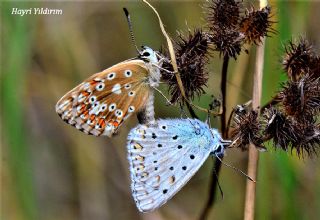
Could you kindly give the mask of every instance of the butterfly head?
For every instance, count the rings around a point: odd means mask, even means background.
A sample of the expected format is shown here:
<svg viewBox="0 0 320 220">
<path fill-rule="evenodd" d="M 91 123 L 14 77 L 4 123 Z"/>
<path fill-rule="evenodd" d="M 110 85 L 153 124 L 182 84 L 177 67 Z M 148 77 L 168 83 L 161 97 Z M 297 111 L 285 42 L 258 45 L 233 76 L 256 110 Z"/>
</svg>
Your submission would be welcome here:
<svg viewBox="0 0 320 220">
<path fill-rule="evenodd" d="M 139 58 L 148 62 L 154 63 L 158 63 L 158 60 L 157 55 L 155 51 L 149 47 L 146 46 L 142 46 L 142 51 L 139 52 Z"/>
<path fill-rule="evenodd" d="M 224 155 L 225 147 L 225 146 L 230 144 L 232 142 L 228 140 L 223 140 L 218 130 L 214 129 L 210 129 L 213 137 L 212 150 L 211 152 L 212 154 L 217 156 L 220 157 Z"/>
</svg>

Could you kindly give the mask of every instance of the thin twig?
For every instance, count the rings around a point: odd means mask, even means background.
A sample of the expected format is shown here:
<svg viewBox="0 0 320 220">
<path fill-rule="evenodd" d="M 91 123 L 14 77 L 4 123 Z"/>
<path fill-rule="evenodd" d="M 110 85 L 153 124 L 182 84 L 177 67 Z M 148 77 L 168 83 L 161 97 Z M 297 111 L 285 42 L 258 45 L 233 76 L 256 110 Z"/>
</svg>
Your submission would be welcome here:
<svg viewBox="0 0 320 220">
<path fill-rule="evenodd" d="M 261 45 L 257 47 L 256 58 L 256 63 L 255 70 L 253 78 L 253 85 L 252 106 L 253 109 L 257 109 L 260 105 L 262 89 L 263 66 L 264 62 L 264 48 L 265 38 L 264 38 Z M 245 201 L 244 218 L 246 220 L 254 220 L 255 206 L 256 184 L 257 183 L 247 180 L 246 191 Z M 257 172 L 258 168 L 259 152 L 253 144 L 249 145 L 248 168 L 248 175 L 253 179 L 257 180 Z M 260 3 L 260 8 L 264 7 L 263 4 L 263 0 Z"/>
<path fill-rule="evenodd" d="M 226 95 L 227 79 L 227 75 L 229 60 L 229 56 L 225 54 L 223 61 L 223 63 L 221 75 L 222 75 L 220 87 L 221 88 L 222 102 L 222 112 L 220 118 L 221 116 L 221 129 L 222 137 L 227 140 L 226 125 Z M 209 192 L 209 197 L 205 206 L 200 216 L 200 220 L 202 220 L 207 219 L 210 210 L 214 204 L 215 194 L 216 196 L 216 190 L 218 182 L 218 178 L 221 168 L 221 163 L 220 161 L 216 159 L 214 164 L 214 168 L 216 172 L 216 175 L 212 174 Z M 222 161 L 223 157 L 221 157 Z"/>
<path fill-rule="evenodd" d="M 206 204 L 199 218 L 201 220 L 207 220 L 209 215 L 209 212 L 212 207 L 213 206 L 215 197 L 219 174 L 221 169 L 221 162 L 217 159 L 215 159 L 214 165 L 215 173 L 212 174 L 210 186 L 209 191 L 208 199 Z"/>
<path fill-rule="evenodd" d="M 187 102 L 186 101 L 186 105 L 189 112 L 192 118 L 194 118 L 199 119 L 199 118 L 196 114 L 194 110 L 191 105 Z"/>
<path fill-rule="evenodd" d="M 227 78 L 227 73 L 229 61 L 229 56 L 227 55 L 225 55 L 223 61 L 222 74 L 221 85 L 220 83 L 222 98 L 222 113 L 220 119 L 221 119 L 221 123 L 220 125 L 223 138 L 227 139 L 226 128 L 226 96 Z"/>
</svg>

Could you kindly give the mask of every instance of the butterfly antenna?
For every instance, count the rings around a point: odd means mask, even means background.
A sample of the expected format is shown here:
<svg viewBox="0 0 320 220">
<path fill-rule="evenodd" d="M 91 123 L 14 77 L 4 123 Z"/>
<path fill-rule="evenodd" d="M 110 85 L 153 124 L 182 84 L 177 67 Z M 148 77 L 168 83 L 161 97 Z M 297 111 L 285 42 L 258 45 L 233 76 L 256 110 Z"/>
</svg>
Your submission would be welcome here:
<svg viewBox="0 0 320 220">
<path fill-rule="evenodd" d="M 131 20 L 130 15 L 127 9 L 125 8 L 123 8 L 125 15 L 127 19 L 129 29 L 131 40 L 135 47 L 138 53 L 139 55 L 140 53 L 140 52 L 137 46 L 133 32 L 133 29 Z"/>
<path fill-rule="evenodd" d="M 215 155 L 218 160 L 224 165 L 231 168 L 240 173 L 246 177 L 251 181 L 256 183 L 256 181 L 252 179 L 252 178 L 245 173 L 239 169 L 233 166 L 222 161 L 220 157 L 219 159 L 219 157 L 217 154 Z"/>
<path fill-rule="evenodd" d="M 217 183 L 220 193 L 222 197 L 222 199 L 224 199 L 224 195 L 221 185 L 220 185 L 218 176 L 216 171 L 214 168 L 214 173 L 216 177 Z"/>
</svg>

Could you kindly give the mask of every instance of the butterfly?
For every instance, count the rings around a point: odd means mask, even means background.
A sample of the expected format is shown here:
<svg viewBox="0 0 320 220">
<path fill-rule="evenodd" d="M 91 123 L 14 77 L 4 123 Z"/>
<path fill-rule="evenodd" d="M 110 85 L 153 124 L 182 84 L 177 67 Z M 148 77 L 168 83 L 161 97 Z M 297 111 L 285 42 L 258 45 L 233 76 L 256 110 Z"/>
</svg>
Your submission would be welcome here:
<svg viewBox="0 0 320 220">
<path fill-rule="evenodd" d="M 66 122 L 87 134 L 91 134 L 97 136 L 104 135 L 110 137 L 115 134 L 126 119 L 136 112 L 145 111 L 145 116 L 151 124 L 154 119 L 154 106 L 153 108 L 154 96 L 153 89 L 159 86 L 161 74 L 159 69 L 162 62 L 158 60 L 159 54 L 149 47 L 143 46 L 137 58 L 130 59 L 115 65 L 107 69 L 93 75 L 64 95 L 56 104 L 56 111 L 61 118 Z"/>
<path fill-rule="evenodd" d="M 200 168 L 210 154 L 219 157 L 224 155 L 225 145 L 229 145 L 230 141 L 223 140 L 219 133 L 216 129 L 210 129 L 208 125 L 196 119 L 190 119 L 160 119 L 152 126 L 140 124 L 131 130 L 128 136 L 128 142 L 127 146 L 131 177 L 131 186 L 132 194 L 138 209 L 142 212 L 147 212 L 155 210 L 164 204 L 178 192 Z"/>
</svg>

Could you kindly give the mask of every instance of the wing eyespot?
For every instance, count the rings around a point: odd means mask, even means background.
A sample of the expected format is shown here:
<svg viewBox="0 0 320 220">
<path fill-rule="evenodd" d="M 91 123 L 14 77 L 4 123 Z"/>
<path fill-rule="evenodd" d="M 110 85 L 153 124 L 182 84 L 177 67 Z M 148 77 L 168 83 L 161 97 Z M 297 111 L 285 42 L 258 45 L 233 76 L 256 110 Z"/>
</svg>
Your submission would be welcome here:
<svg viewBox="0 0 320 220">
<path fill-rule="evenodd" d="M 118 117 L 122 117 L 123 115 L 123 114 L 122 110 L 118 109 L 115 111 L 115 115 Z"/>
<path fill-rule="evenodd" d="M 110 112 L 114 111 L 116 109 L 116 105 L 117 104 L 114 103 L 110 104 L 109 109 Z"/>
<path fill-rule="evenodd" d="M 124 86 L 124 88 L 128 90 L 129 89 L 131 88 L 131 84 L 130 83 L 126 83 Z"/>
<path fill-rule="evenodd" d="M 135 111 L 135 107 L 133 106 L 129 106 L 128 111 L 130 113 L 134 112 Z"/>
<path fill-rule="evenodd" d="M 107 104 L 102 104 L 100 107 L 100 111 L 102 112 L 106 110 L 107 108 Z"/>
<path fill-rule="evenodd" d="M 114 72 L 112 72 L 108 74 L 107 77 L 108 80 L 112 80 L 116 77 L 116 73 Z"/>
<path fill-rule="evenodd" d="M 130 70 L 125 70 L 124 73 L 125 77 L 131 77 L 132 75 L 132 71 Z"/>
<path fill-rule="evenodd" d="M 103 82 L 101 82 L 97 84 L 96 87 L 97 92 L 98 91 L 102 91 L 104 89 L 105 85 Z"/>
<path fill-rule="evenodd" d="M 128 97 L 129 96 L 131 97 L 135 95 L 135 91 L 131 91 L 128 93 Z"/>
<path fill-rule="evenodd" d="M 89 99 L 89 103 L 91 104 L 95 103 L 97 99 L 96 96 L 91 96 Z"/>
</svg>

